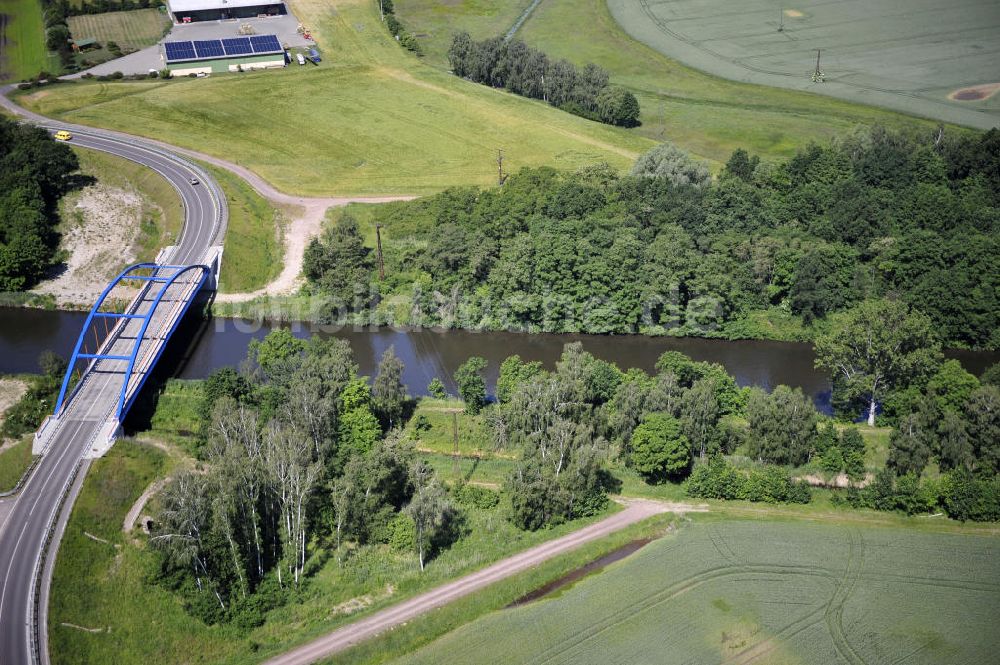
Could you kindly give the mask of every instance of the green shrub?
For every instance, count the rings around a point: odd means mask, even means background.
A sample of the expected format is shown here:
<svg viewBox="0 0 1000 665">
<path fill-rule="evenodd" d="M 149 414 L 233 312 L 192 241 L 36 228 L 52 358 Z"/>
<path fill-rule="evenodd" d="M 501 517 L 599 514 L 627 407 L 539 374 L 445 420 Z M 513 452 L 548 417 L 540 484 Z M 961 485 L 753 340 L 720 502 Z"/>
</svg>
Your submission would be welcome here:
<svg viewBox="0 0 1000 665">
<path fill-rule="evenodd" d="M 492 489 L 463 483 L 458 485 L 454 488 L 453 493 L 457 502 L 464 505 L 475 507 L 482 510 L 490 510 L 496 507 L 500 502 L 500 494 Z"/>
<path fill-rule="evenodd" d="M 811 490 L 806 482 L 793 480 L 788 472 L 780 467 L 772 466 L 757 468 L 744 472 L 735 468 L 721 456 L 715 456 L 706 464 L 697 466 L 685 485 L 688 495 L 693 497 L 773 503 L 808 503 L 811 499 Z"/>
</svg>

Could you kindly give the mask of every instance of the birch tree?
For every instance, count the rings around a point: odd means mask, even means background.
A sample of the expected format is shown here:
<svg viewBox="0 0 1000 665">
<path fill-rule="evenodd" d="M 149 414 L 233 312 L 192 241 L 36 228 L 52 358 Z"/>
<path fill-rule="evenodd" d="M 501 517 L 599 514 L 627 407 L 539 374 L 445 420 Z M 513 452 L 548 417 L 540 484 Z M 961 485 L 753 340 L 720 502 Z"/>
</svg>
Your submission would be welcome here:
<svg viewBox="0 0 1000 665">
<path fill-rule="evenodd" d="M 203 578 L 214 594 L 221 608 L 225 611 L 226 605 L 218 589 L 217 582 L 210 571 L 204 538 L 209 530 L 210 506 L 204 478 L 190 472 L 182 472 L 164 489 L 163 504 L 154 534 L 150 540 L 151 544 L 162 552 L 170 563 L 182 569 L 190 565 L 198 590 L 204 590 Z"/>
<path fill-rule="evenodd" d="M 444 490 L 433 477 L 433 472 L 421 463 L 414 468 L 414 481 L 417 487 L 412 499 L 405 510 L 414 522 L 416 535 L 415 540 L 421 571 L 425 570 L 425 562 L 431 550 L 435 536 L 445 527 L 452 516 L 453 509 Z"/>
<path fill-rule="evenodd" d="M 865 301 L 848 312 L 841 325 L 832 332 L 818 337 L 815 343 L 816 365 L 833 373 L 834 392 L 851 401 L 860 400 L 866 409 L 868 426 L 874 426 L 878 404 L 893 390 L 929 376 L 941 362 L 941 348 L 928 317 L 901 302 L 883 299 Z"/>
<path fill-rule="evenodd" d="M 373 405 L 378 416 L 387 425 L 387 429 L 391 429 L 399 425 L 402 417 L 404 404 L 406 399 L 406 392 L 402 377 L 404 367 L 402 362 L 395 354 L 394 347 L 390 346 L 382 355 L 372 390 Z"/>
<path fill-rule="evenodd" d="M 279 582 L 283 567 L 292 577 L 294 585 L 299 586 L 305 563 L 309 516 L 307 512 L 307 501 L 320 475 L 320 465 L 312 460 L 311 443 L 307 437 L 285 424 L 272 421 L 265 431 L 264 444 L 264 466 L 279 508 L 282 542 L 282 562 L 279 568 Z"/>
</svg>

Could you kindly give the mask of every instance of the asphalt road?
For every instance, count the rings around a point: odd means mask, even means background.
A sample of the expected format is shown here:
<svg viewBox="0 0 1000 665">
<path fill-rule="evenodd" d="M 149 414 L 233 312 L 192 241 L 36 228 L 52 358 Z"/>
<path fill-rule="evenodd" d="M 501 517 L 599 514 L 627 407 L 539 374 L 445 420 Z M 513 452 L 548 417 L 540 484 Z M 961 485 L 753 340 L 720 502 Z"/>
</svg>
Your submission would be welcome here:
<svg viewBox="0 0 1000 665">
<path fill-rule="evenodd" d="M 23 665 L 34 662 L 48 662 L 45 637 L 47 597 L 36 600 L 35 590 L 47 559 L 54 557 L 58 541 L 52 544 L 46 557 L 46 543 L 50 529 L 61 512 L 71 510 L 74 494 L 62 502 L 87 450 L 115 406 L 122 379 L 117 367 L 101 366 L 122 361 L 99 361 L 67 407 L 48 450 L 21 491 L 0 529 L 0 665 Z M 6 98 L 7 89 L 1 89 L 0 104 L 20 116 L 52 131 L 65 128 L 73 134 L 72 144 L 115 154 L 151 168 L 165 177 L 180 193 L 185 209 L 185 223 L 176 249 L 167 259 L 174 264 L 202 263 L 207 250 L 222 241 L 227 219 L 225 200 L 216 182 L 201 168 L 163 149 L 128 135 L 53 122 L 45 118 L 25 111 Z M 190 178 L 196 178 L 200 184 L 191 185 Z"/>
</svg>

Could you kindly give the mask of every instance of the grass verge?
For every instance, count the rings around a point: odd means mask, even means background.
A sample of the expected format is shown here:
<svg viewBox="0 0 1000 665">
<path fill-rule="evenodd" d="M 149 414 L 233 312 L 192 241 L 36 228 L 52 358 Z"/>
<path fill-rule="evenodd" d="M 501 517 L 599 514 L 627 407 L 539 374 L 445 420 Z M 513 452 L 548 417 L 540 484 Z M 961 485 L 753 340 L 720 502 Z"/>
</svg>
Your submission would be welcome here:
<svg viewBox="0 0 1000 665">
<path fill-rule="evenodd" d="M 27 436 L 0 452 L 0 492 L 13 490 L 32 461 L 32 436 Z"/>
<path fill-rule="evenodd" d="M 607 537 L 588 543 L 569 553 L 556 557 L 533 568 L 496 583 L 480 591 L 426 614 L 322 663 L 341 665 L 366 665 L 385 662 L 416 650 L 478 617 L 502 610 L 513 601 L 554 580 L 637 539 L 659 537 L 676 518 L 669 514 L 662 514 L 630 526 Z"/>
<path fill-rule="evenodd" d="M 201 166 L 210 171 L 226 194 L 229 211 L 229 217 L 224 244 L 223 265 L 220 281 L 220 292 L 241 292 L 252 291 L 264 287 L 279 274 L 282 266 L 284 249 L 282 240 L 283 214 L 274 208 L 241 178 L 225 170 L 202 163 Z"/>
</svg>

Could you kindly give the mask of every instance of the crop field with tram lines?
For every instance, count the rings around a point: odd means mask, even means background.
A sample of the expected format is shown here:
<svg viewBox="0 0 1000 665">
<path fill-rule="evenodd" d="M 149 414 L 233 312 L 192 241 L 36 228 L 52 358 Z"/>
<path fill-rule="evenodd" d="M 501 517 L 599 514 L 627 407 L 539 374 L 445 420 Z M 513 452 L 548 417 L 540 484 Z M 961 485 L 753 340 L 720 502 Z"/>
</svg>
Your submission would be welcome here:
<svg viewBox="0 0 1000 665">
<path fill-rule="evenodd" d="M 796 522 L 723 520 L 708 515 L 649 545 L 630 557 L 548 599 L 492 613 L 449 634 L 396 663 L 411 665 L 437 663 L 533 663 L 560 664 L 712 662 L 789 664 L 800 663 L 991 663 L 1000 645 L 994 621 L 1000 609 L 1000 564 L 997 538 L 882 528 Z"/>
<path fill-rule="evenodd" d="M 983 128 L 1000 125 L 1000 72 L 996 66 L 1000 51 L 1000 6 L 993 0 L 965 0 L 943 3 L 932 0 L 871 0 L 779 2 L 775 0 L 749 0 L 736 4 L 722 0 L 607 0 L 612 15 L 631 36 L 666 55 L 705 72 L 735 80 L 815 92 L 847 100 L 883 106 L 916 115 Z M 813 81 L 818 48 L 820 52 L 821 82 Z"/>
</svg>

